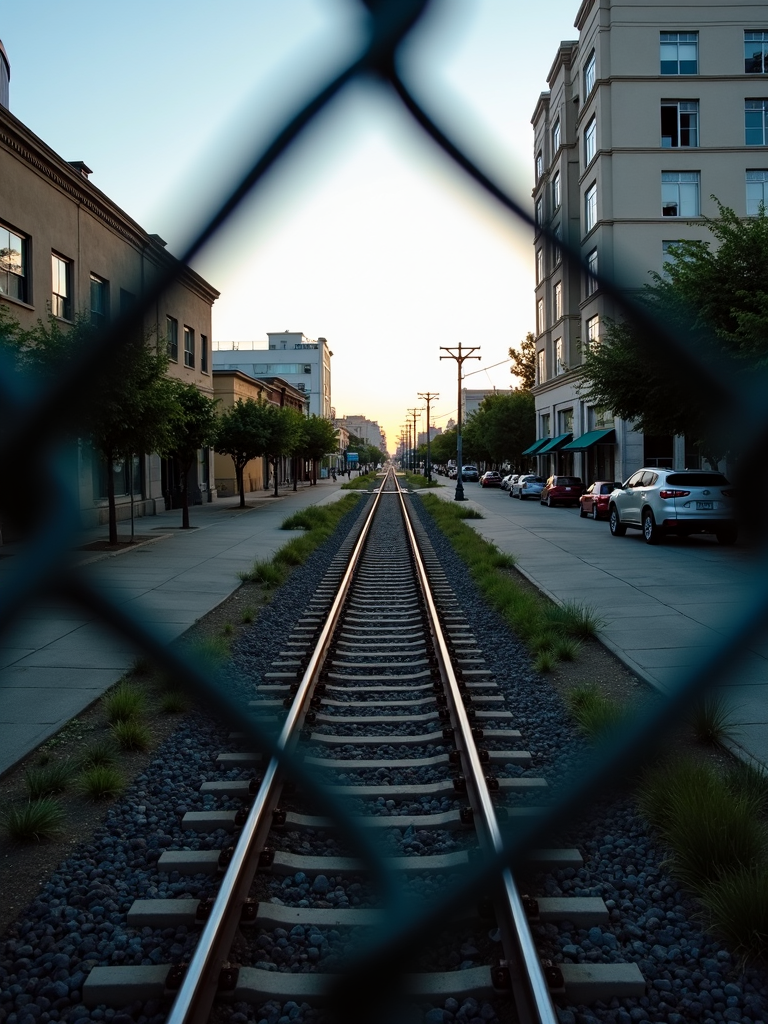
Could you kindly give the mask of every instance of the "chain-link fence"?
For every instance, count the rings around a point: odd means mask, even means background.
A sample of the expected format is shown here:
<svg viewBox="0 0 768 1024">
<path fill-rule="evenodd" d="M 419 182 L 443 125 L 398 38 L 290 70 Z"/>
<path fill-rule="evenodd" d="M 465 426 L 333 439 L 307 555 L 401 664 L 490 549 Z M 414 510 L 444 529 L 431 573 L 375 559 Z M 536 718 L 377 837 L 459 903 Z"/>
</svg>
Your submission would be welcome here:
<svg viewBox="0 0 768 1024">
<path fill-rule="evenodd" d="M 620 735 L 602 744 L 598 758 L 564 788 L 541 817 L 515 820 L 514 828 L 506 826 L 506 854 L 470 866 L 459 884 L 424 912 L 405 901 L 390 877 L 382 850 L 370 839 L 371 830 L 355 830 L 343 804 L 320 786 L 312 770 L 288 757 L 287 771 L 318 806 L 341 821 L 347 838 L 379 879 L 390 915 L 355 962 L 337 993 L 340 1005 L 352 1014 L 392 987 L 393 977 L 402 972 L 412 949 L 449 914 L 485 892 L 503 863 L 515 866 L 532 847 L 544 845 L 556 825 L 557 832 L 607 789 L 638 766 L 649 744 L 669 722 L 678 719 L 694 696 L 729 677 L 742 652 L 766 621 L 768 568 L 759 529 L 766 498 L 765 474 L 748 472 L 759 465 L 768 429 L 765 377 L 758 369 L 747 383 L 702 353 L 689 336 L 678 338 L 629 301 L 619 282 L 602 276 L 599 285 L 625 311 L 647 327 L 649 360 L 671 356 L 692 380 L 705 380 L 718 399 L 718 414 L 743 441 L 737 460 L 748 523 L 753 527 L 754 558 L 744 584 L 752 597 L 750 613 L 734 624 L 722 623 L 720 647 L 708 650 L 696 670 L 683 670 L 665 700 L 627 724 Z M 4 581 L 0 597 L 0 628 L 7 632 L 30 605 L 54 594 L 80 604 L 96 619 L 122 634 L 164 671 L 180 679 L 238 731 L 247 728 L 258 749 L 274 753 L 272 734 L 256 720 L 245 726 L 241 708 L 216 679 L 178 649 L 170 650 L 154 631 L 72 564 L 70 553 L 79 525 L 79 497 L 67 465 L 63 426 L 76 427 L 78 411 L 98 384 L 100 367 L 110 351 L 135 336 L 145 314 L 172 283 L 177 273 L 171 268 L 149 286 L 140 303 L 95 339 L 72 366 L 44 386 L 0 368 L 0 458 L 12 464 L 22 450 L 32 491 L 30 534 Z M 201 228 L 180 261 L 185 266 L 238 210 L 256 185 L 309 125 L 348 85 L 366 76 L 381 81 L 398 97 L 406 111 L 440 150 L 504 208 L 515 222 L 535 228 L 528 208 L 498 186 L 440 129 L 418 103 L 398 72 L 398 52 L 429 4 L 425 0 L 368 0 L 368 37 L 362 53 L 309 101 L 276 135 L 208 223 Z M 572 265 L 583 269 L 579 253 L 541 228 Z"/>
</svg>

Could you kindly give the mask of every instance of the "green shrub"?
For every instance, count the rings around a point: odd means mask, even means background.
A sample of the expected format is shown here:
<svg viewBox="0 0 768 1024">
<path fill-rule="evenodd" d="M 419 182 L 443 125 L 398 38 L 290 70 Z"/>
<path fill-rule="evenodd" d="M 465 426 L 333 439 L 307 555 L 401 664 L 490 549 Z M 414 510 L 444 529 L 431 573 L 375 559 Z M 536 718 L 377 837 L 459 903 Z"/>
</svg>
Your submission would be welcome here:
<svg viewBox="0 0 768 1024">
<path fill-rule="evenodd" d="M 122 680 L 103 697 L 101 703 L 109 723 L 113 724 L 138 717 L 146 711 L 146 694 L 144 690 L 126 681 Z"/>
<path fill-rule="evenodd" d="M 619 704 L 603 696 L 594 684 L 584 684 L 570 688 L 565 695 L 565 702 L 581 731 L 590 738 L 596 739 L 620 725 L 627 713 Z"/>
<path fill-rule="evenodd" d="M 281 564 L 276 564 L 269 560 L 261 560 L 255 562 L 253 568 L 248 572 L 243 572 L 239 574 L 239 578 L 244 582 L 249 582 L 258 583 L 268 588 L 280 586 L 286 577 L 286 567 Z"/>
<path fill-rule="evenodd" d="M 84 750 L 78 759 L 78 767 L 81 771 L 89 768 L 96 767 L 114 766 L 117 762 L 119 756 L 119 752 L 112 739 L 106 738 L 92 743 Z"/>
<path fill-rule="evenodd" d="M 104 765 L 94 765 L 86 770 L 81 776 L 79 782 L 79 788 L 84 795 L 94 801 L 113 798 L 119 794 L 125 787 L 125 782 L 120 772 L 112 766 Z"/>
<path fill-rule="evenodd" d="M 294 539 L 290 541 L 279 549 L 273 557 L 273 562 L 277 564 L 282 564 L 289 567 L 295 567 L 304 564 L 317 545 L 310 536 L 305 535 Z"/>
<path fill-rule="evenodd" d="M 43 840 L 52 838 L 61 831 L 64 820 L 64 810 L 58 802 L 50 796 L 21 805 L 12 805 L 4 810 L 0 819 L 3 831 L 9 838 L 19 841 Z"/>
<path fill-rule="evenodd" d="M 768 774 L 764 768 L 740 761 L 736 761 L 735 765 L 729 769 L 725 777 L 726 785 L 735 793 L 748 793 L 763 814 L 768 810 Z"/>
<path fill-rule="evenodd" d="M 68 759 L 41 767 L 28 769 L 24 775 L 24 780 L 30 799 L 34 801 L 40 798 L 63 792 L 67 787 L 75 770 L 73 765 Z"/>
<path fill-rule="evenodd" d="M 188 708 L 188 701 L 183 691 L 176 689 L 167 689 L 161 696 L 159 706 L 161 711 L 165 714 L 174 714 L 183 713 Z"/>
<path fill-rule="evenodd" d="M 690 709 L 688 720 L 696 741 L 703 744 L 713 746 L 721 746 L 727 738 L 732 738 L 736 730 L 733 709 L 723 694 L 712 693 L 704 696 L 696 701 Z"/>
<path fill-rule="evenodd" d="M 570 637 L 561 637 L 556 638 L 552 645 L 552 652 L 559 661 L 575 661 L 582 647 L 582 643 Z"/>
<path fill-rule="evenodd" d="M 534 659 L 534 666 L 536 670 L 541 673 L 547 673 L 553 671 L 556 665 L 557 660 L 553 652 L 549 648 L 539 652 Z"/>
<path fill-rule="evenodd" d="M 225 623 L 222 629 L 222 635 L 226 637 L 234 635 L 234 626 L 230 623 Z"/>
<path fill-rule="evenodd" d="M 371 488 L 376 484 L 378 475 L 376 472 L 370 472 L 359 477 L 351 478 L 346 482 L 341 484 L 341 488 L 347 490 L 366 490 Z"/>
<path fill-rule="evenodd" d="M 567 601 L 560 605 L 547 604 L 545 611 L 545 619 L 564 634 L 580 639 L 593 639 L 605 622 L 585 605 L 575 601 Z"/>
<path fill-rule="evenodd" d="M 134 719 L 126 719 L 113 724 L 112 729 L 115 740 L 123 750 L 144 751 L 151 745 L 151 734 L 145 725 Z"/>
<path fill-rule="evenodd" d="M 241 624 L 249 624 L 253 622 L 255 617 L 255 613 L 253 607 L 248 606 L 243 609 L 241 616 Z"/>
<path fill-rule="evenodd" d="M 734 952 L 746 958 L 765 959 L 768 954 L 768 864 L 763 864 L 726 871 L 715 881 L 703 888 L 698 897 L 704 908 L 709 928 L 726 940 Z"/>
</svg>

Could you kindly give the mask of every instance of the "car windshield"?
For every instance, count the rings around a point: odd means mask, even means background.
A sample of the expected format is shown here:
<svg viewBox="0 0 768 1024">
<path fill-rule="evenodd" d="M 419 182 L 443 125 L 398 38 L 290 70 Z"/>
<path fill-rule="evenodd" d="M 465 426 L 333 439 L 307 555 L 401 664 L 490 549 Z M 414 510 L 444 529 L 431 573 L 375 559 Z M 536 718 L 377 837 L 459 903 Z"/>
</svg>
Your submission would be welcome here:
<svg viewBox="0 0 768 1024">
<path fill-rule="evenodd" d="M 702 487 L 721 486 L 728 486 L 729 482 L 725 476 L 719 473 L 711 472 L 688 472 L 667 475 L 666 483 L 673 485 L 686 485 Z"/>
<path fill-rule="evenodd" d="M 555 486 L 571 486 L 580 485 L 582 482 L 580 478 L 576 477 L 568 477 L 564 476 L 555 478 L 554 483 Z"/>
</svg>

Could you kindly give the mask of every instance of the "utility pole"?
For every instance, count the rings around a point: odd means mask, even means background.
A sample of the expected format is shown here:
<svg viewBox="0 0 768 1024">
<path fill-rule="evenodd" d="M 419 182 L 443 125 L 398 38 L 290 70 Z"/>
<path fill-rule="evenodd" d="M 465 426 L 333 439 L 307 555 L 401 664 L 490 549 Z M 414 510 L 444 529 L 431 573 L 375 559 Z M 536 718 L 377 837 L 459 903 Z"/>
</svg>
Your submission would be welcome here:
<svg viewBox="0 0 768 1024">
<path fill-rule="evenodd" d="M 426 401 L 427 421 L 427 455 L 426 474 L 428 481 L 432 481 L 431 472 L 430 441 L 430 402 L 434 399 L 439 398 L 439 393 L 433 393 L 428 392 L 424 393 L 418 393 L 419 398 Z"/>
<path fill-rule="evenodd" d="M 408 410 L 409 415 L 413 417 L 413 447 L 412 468 L 412 472 L 416 474 L 416 467 L 417 431 L 417 426 L 416 428 L 417 417 L 425 410 L 423 408 L 415 408 Z"/>
<path fill-rule="evenodd" d="M 440 350 L 448 353 L 448 355 L 439 357 L 441 360 L 451 358 L 457 362 L 458 378 L 458 405 L 457 428 L 457 482 L 455 496 L 455 500 L 460 501 L 466 500 L 464 495 L 462 475 L 462 369 L 463 362 L 467 359 L 475 359 L 480 360 L 481 357 L 471 354 L 479 350 L 480 346 L 463 348 L 460 342 L 458 347 L 441 346 Z"/>
<path fill-rule="evenodd" d="M 403 471 L 407 471 L 407 456 L 408 434 L 408 424 L 404 424 L 400 426 L 402 443 L 401 462 L 401 467 Z"/>
</svg>

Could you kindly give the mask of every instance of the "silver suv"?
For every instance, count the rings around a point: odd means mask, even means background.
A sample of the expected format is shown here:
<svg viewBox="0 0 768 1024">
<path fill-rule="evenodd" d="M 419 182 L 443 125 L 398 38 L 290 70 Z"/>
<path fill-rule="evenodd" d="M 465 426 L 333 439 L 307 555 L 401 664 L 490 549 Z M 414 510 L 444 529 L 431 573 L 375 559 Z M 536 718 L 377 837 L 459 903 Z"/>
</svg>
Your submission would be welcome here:
<svg viewBox="0 0 768 1024">
<path fill-rule="evenodd" d="M 617 537 L 624 536 L 628 527 L 642 530 L 646 544 L 657 544 L 667 532 L 689 537 L 692 533 L 715 533 L 719 544 L 734 544 L 738 534 L 733 499 L 733 491 L 726 477 L 715 471 L 645 468 L 637 471 L 620 487 L 611 492 L 609 503 L 609 523 L 611 534 Z"/>
</svg>

